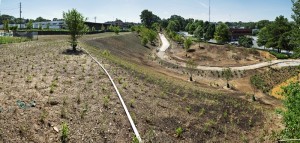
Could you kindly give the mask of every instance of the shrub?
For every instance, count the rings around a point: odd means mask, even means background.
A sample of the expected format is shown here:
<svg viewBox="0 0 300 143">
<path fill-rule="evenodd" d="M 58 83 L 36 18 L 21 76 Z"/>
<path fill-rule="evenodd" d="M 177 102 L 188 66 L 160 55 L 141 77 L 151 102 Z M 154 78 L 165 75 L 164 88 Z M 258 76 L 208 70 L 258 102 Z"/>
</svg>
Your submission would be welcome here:
<svg viewBox="0 0 300 143">
<path fill-rule="evenodd" d="M 179 126 L 176 130 L 176 135 L 177 137 L 181 137 L 183 132 L 183 129 L 180 127 Z"/>
<path fill-rule="evenodd" d="M 67 142 L 69 133 L 69 128 L 67 124 L 65 123 L 63 123 L 62 126 L 62 131 L 61 140 L 63 143 Z"/>
<path fill-rule="evenodd" d="M 149 40 L 145 37 L 143 37 L 141 41 L 142 45 L 145 46 L 147 45 L 148 41 Z"/>
<path fill-rule="evenodd" d="M 287 110 L 283 112 L 283 117 L 285 125 L 285 129 L 283 131 L 283 138 L 292 139 L 296 138 L 296 139 L 300 138 L 300 131 L 299 133 L 300 127 L 300 121 L 299 123 L 300 117 L 300 108 L 299 104 L 300 98 L 300 86 L 299 82 L 295 82 L 297 83 L 292 83 L 286 87 L 284 87 L 284 91 L 283 95 L 287 98 L 284 101 L 284 106 L 285 106 Z"/>
<path fill-rule="evenodd" d="M 278 53 L 273 51 L 270 51 L 270 54 L 274 55 L 277 59 L 287 59 L 290 57 L 287 55 L 282 53 Z"/>
<path fill-rule="evenodd" d="M 192 44 L 192 40 L 189 38 L 187 38 L 184 42 L 184 47 L 186 51 L 190 51 L 189 50 Z"/>
</svg>

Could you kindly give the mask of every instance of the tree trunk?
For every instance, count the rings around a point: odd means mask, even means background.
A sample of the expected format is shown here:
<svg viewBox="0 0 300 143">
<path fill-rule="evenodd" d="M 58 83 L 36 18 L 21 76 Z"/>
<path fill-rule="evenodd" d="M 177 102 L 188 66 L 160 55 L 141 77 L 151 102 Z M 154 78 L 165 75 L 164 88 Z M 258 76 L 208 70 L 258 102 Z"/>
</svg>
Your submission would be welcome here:
<svg viewBox="0 0 300 143">
<path fill-rule="evenodd" d="M 73 51 L 75 52 L 76 50 L 77 44 L 72 44 Z"/>
<path fill-rule="evenodd" d="M 227 88 L 230 88 L 229 81 L 227 79 Z"/>
<path fill-rule="evenodd" d="M 190 77 L 190 81 L 193 81 L 192 76 L 191 74 Z"/>
</svg>

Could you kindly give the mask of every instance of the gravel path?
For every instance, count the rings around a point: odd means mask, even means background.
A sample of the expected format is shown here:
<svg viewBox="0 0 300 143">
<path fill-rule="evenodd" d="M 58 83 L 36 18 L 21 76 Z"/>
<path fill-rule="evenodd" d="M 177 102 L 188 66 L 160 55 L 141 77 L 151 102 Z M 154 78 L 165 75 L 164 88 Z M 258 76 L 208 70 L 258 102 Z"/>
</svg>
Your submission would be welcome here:
<svg viewBox="0 0 300 143">
<path fill-rule="evenodd" d="M 295 66 L 299 66 L 300 64 L 300 59 L 290 59 L 286 60 L 276 60 L 265 62 L 255 64 L 251 65 L 236 67 L 230 67 L 231 70 L 249 70 L 258 69 L 260 68 L 272 66 L 273 67 L 280 67 Z M 172 60 L 165 52 L 170 46 L 170 44 L 169 42 L 163 34 L 159 34 L 160 38 L 162 42 L 162 45 L 157 53 L 157 56 L 161 59 L 170 63 L 176 64 L 183 67 L 187 67 L 185 63 Z M 204 66 L 197 66 L 197 69 L 201 70 L 212 71 L 221 71 L 229 67 L 222 67 Z"/>
</svg>

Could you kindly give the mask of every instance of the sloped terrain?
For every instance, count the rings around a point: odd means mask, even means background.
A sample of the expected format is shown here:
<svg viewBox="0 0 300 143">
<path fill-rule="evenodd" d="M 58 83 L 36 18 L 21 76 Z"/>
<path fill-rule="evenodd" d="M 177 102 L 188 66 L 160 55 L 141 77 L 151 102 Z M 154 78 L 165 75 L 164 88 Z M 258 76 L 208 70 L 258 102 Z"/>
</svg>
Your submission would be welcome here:
<svg viewBox="0 0 300 143">
<path fill-rule="evenodd" d="M 69 142 L 131 142 L 134 135 L 125 114 L 109 80 L 100 68 L 84 53 L 75 53 L 66 52 L 69 47 L 66 39 L 59 39 L 50 41 L 46 40 L 16 44 L 3 45 L 0 50 L 3 55 L 0 59 L 0 142 L 61 142 L 62 128 L 63 122 L 68 125 L 69 133 L 68 138 Z M 272 140 L 269 135 L 274 128 L 273 121 L 273 115 L 257 103 L 251 103 L 240 98 L 244 94 L 233 92 L 222 92 L 214 88 L 204 89 L 195 83 L 191 83 L 167 75 L 168 71 L 162 72 L 157 72 L 155 67 L 148 67 L 144 62 L 150 63 L 153 61 L 146 56 L 152 51 L 139 44 L 139 38 L 132 34 L 109 37 L 100 40 L 101 35 L 97 35 L 90 41 L 80 44 L 100 61 L 111 74 L 121 92 L 140 133 L 144 142 L 230 142 L 253 141 L 259 142 Z M 104 50 L 112 52 L 107 54 Z M 134 62 L 130 59 L 130 57 L 134 58 Z"/>
</svg>

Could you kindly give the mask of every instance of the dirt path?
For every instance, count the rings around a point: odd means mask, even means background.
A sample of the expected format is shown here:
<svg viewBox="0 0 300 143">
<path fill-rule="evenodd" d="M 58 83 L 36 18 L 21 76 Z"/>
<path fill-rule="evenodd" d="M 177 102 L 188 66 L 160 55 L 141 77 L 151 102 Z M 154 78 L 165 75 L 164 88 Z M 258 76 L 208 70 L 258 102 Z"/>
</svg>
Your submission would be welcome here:
<svg viewBox="0 0 300 143">
<path fill-rule="evenodd" d="M 290 60 L 274 60 L 251 65 L 236 67 L 230 67 L 231 70 L 237 70 L 235 71 L 242 70 L 252 70 L 267 67 L 271 66 L 276 67 L 298 66 L 300 65 L 300 60 L 294 60 L 288 59 Z M 168 56 L 165 52 L 170 46 L 170 44 L 166 38 L 163 34 L 159 34 L 160 38 L 162 42 L 162 46 L 160 48 L 158 53 L 157 51 L 157 56 L 161 59 L 170 63 L 172 63 L 178 65 L 182 67 L 186 67 L 186 65 L 184 62 L 180 62 L 173 59 Z M 201 70 L 210 71 L 221 71 L 229 67 L 222 67 L 204 66 L 197 66 L 197 69 Z"/>
</svg>

